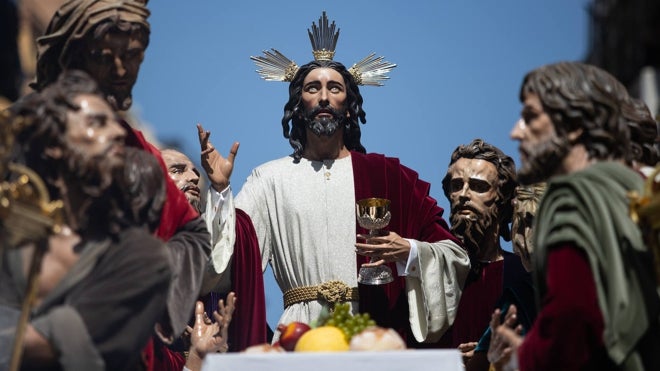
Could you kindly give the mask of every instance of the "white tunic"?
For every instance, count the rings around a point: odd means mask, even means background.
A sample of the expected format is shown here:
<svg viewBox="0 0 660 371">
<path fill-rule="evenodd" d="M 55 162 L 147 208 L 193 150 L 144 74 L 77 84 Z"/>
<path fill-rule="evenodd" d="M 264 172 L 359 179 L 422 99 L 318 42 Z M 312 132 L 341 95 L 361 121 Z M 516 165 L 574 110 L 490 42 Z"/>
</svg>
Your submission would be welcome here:
<svg viewBox="0 0 660 371">
<path fill-rule="evenodd" d="M 262 270 L 270 263 L 276 280 L 283 292 L 296 287 L 318 285 L 328 281 L 339 280 L 351 287 L 357 287 L 355 194 L 351 156 L 340 159 L 320 162 L 302 159 L 296 164 L 290 156 L 266 163 L 254 169 L 234 201 L 235 207 L 244 210 L 250 217 L 256 231 L 262 256 Z M 451 241 L 432 243 L 417 242 L 419 253 L 419 273 L 406 279 L 410 311 L 411 328 L 418 341 L 436 341 L 453 321 L 463 283 L 469 267 L 468 253 Z M 227 267 L 233 248 L 233 220 L 228 223 L 217 217 L 207 222 L 215 240 L 219 240 L 214 249 L 214 264 L 219 272 Z M 308 323 L 317 318 L 323 305 L 316 300 L 292 305 L 285 309 L 278 323 L 297 321 Z M 357 312 L 357 303 L 353 302 L 353 311 Z M 224 205 L 232 205 L 230 197 Z M 430 277 L 428 285 L 422 283 Z M 206 215 L 216 214 L 208 211 Z"/>
<path fill-rule="evenodd" d="M 356 222 L 352 164 L 350 157 L 324 162 L 302 159 L 296 165 L 291 157 L 286 157 L 261 165 L 253 171 L 235 200 L 235 206 L 243 210 L 250 216 L 256 231 L 262 252 L 262 270 L 270 262 L 275 278 L 283 292 L 295 287 L 316 285 L 333 280 L 341 280 L 352 288 L 357 286 L 355 243 L 356 239 Z M 319 316 L 322 306 L 316 301 L 293 304 L 285 310 L 279 322 L 285 324 L 295 320 L 308 323 Z"/>
</svg>

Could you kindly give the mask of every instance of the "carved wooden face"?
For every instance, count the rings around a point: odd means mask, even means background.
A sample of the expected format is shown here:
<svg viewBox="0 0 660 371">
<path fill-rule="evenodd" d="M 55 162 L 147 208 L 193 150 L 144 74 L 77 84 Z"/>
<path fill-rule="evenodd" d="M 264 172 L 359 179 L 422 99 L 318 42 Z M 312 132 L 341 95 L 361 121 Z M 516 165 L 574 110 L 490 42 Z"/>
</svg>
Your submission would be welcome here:
<svg viewBox="0 0 660 371">
<path fill-rule="evenodd" d="M 126 134 L 125 130 L 118 121 L 116 114 L 104 100 L 96 95 L 82 94 L 74 98 L 74 103 L 78 105 L 80 109 L 67 111 L 67 129 L 65 135 L 65 141 L 68 147 L 74 149 L 87 159 L 91 161 L 98 161 L 123 163 L 124 157 L 124 142 Z"/>
<path fill-rule="evenodd" d="M 448 170 L 450 181 L 449 199 L 451 208 L 450 218 L 453 232 L 465 243 L 476 248 L 481 244 L 481 239 L 490 231 L 498 231 L 498 210 L 497 206 L 498 196 L 497 192 L 498 182 L 498 176 L 496 166 L 486 160 L 479 159 L 459 158 Z"/>
<path fill-rule="evenodd" d="M 521 163 L 518 172 L 519 181 L 523 184 L 530 184 L 545 181 L 551 176 L 561 171 L 561 162 L 568 153 L 569 145 L 566 138 L 558 136 L 550 117 L 543 107 L 538 95 L 531 93 L 525 96 L 521 117 L 514 126 L 510 134 L 511 138 L 519 141 L 519 151 Z"/>
<path fill-rule="evenodd" d="M 336 131 L 346 115 L 346 104 L 347 94 L 346 87 L 343 76 L 337 71 L 331 68 L 322 67 L 311 70 L 303 81 L 302 92 L 302 101 L 304 109 L 305 118 L 309 128 L 317 135 L 325 135 L 330 136 Z"/>
<path fill-rule="evenodd" d="M 457 217 L 475 219 L 482 216 L 492 208 L 497 199 L 497 169 L 493 164 L 485 160 L 477 159 L 460 158 L 449 168 L 450 180 L 450 192 L 451 212 Z"/>
<path fill-rule="evenodd" d="M 145 46 L 143 42 L 128 32 L 111 32 L 106 33 L 101 40 L 88 41 L 91 46 L 89 52 L 82 55 L 82 63 L 80 68 L 86 71 L 96 80 L 109 103 L 117 110 L 127 110 L 132 105 L 132 89 L 138 77 L 139 69 L 144 57 Z"/>
<path fill-rule="evenodd" d="M 532 271 L 532 266 L 533 240 L 532 228 L 534 216 L 528 212 L 518 212 L 518 208 L 514 199 L 514 214 L 512 220 L 512 247 L 515 254 L 520 256 L 522 264 L 527 271 Z"/>
<path fill-rule="evenodd" d="M 200 178 L 200 173 L 190 159 L 184 154 L 180 152 L 172 150 L 163 150 L 161 153 L 164 161 L 167 167 L 169 176 L 175 183 L 178 188 L 183 191 L 188 201 L 195 206 L 198 206 L 200 199 L 200 190 L 198 186 Z"/>
</svg>

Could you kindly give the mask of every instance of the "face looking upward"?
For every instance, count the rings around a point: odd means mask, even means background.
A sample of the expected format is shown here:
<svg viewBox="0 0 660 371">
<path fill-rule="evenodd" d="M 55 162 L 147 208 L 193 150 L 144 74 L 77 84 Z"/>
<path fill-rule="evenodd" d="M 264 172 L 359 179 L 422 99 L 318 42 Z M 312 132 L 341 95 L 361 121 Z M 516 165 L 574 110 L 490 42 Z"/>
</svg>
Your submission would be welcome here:
<svg viewBox="0 0 660 371">
<path fill-rule="evenodd" d="M 168 169 L 169 176 L 175 183 L 178 188 L 183 191 L 187 199 L 194 207 L 199 208 L 200 200 L 200 190 L 198 186 L 200 178 L 200 174 L 193 163 L 187 156 L 180 152 L 173 150 L 166 149 L 161 152 L 164 161 Z"/>
<path fill-rule="evenodd" d="M 346 87 L 343 76 L 337 71 L 331 68 L 323 67 L 311 70 L 303 81 L 302 92 L 302 101 L 304 109 L 304 114 L 308 127 L 317 135 L 322 135 L 331 136 L 339 127 L 347 115 L 347 111 L 345 106 L 347 97 Z"/>
<path fill-rule="evenodd" d="M 132 89 L 137 79 L 140 66 L 144 58 L 145 44 L 129 32 L 110 31 L 105 33 L 101 40 L 87 43 L 91 46 L 89 51 L 83 53 L 80 68 L 86 71 L 96 80 L 109 103 L 117 110 L 127 110 L 132 105 Z"/>
</svg>

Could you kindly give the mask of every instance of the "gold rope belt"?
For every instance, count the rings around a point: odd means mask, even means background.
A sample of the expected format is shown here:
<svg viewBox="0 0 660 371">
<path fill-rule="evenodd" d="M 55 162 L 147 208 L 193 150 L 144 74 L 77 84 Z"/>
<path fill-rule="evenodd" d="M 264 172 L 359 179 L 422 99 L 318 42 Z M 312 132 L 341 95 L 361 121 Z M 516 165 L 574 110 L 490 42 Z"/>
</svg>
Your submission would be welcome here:
<svg viewBox="0 0 660 371">
<path fill-rule="evenodd" d="M 309 301 L 318 300 L 323 300 L 333 305 L 340 302 L 353 301 L 359 301 L 358 287 L 350 287 L 341 281 L 329 281 L 319 285 L 311 286 L 303 286 L 287 290 L 284 294 L 284 308 L 286 308 L 293 304 Z"/>
</svg>

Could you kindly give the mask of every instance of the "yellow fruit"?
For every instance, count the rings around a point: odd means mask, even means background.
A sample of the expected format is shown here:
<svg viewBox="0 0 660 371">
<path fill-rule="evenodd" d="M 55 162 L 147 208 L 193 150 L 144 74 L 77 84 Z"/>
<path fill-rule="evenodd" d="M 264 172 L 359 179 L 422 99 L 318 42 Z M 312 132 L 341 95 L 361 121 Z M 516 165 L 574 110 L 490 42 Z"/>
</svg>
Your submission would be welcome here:
<svg viewBox="0 0 660 371">
<path fill-rule="evenodd" d="M 329 352 L 346 351 L 350 348 L 343 332 L 339 328 L 332 326 L 322 326 L 308 331 L 303 334 L 298 341 L 295 347 L 295 351 L 300 352 Z"/>
</svg>

